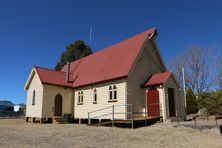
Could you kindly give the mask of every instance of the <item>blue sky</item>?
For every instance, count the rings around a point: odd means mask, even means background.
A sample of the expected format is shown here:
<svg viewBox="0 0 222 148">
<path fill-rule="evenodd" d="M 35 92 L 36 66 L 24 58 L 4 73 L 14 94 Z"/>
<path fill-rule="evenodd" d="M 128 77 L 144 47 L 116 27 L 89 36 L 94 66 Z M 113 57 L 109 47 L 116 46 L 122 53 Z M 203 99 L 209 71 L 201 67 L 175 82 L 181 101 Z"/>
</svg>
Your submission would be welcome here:
<svg viewBox="0 0 222 148">
<path fill-rule="evenodd" d="M 183 1 L 145 0 L 124 0 L 92 0 L 21 0 L 0 0 L 0 52 L 0 99 L 8 99 L 16 103 L 26 102 L 26 93 L 24 90 L 24 86 L 32 66 L 36 65 L 49 68 L 53 68 L 60 57 L 61 52 L 66 48 L 64 47 L 80 38 L 89 44 L 89 26 L 93 25 L 92 46 L 94 52 L 141 32 L 151 27 L 155 26 L 159 32 L 157 41 L 163 57 L 166 62 L 192 45 L 199 45 L 203 47 L 207 47 L 216 46 L 221 47 L 222 39 L 222 1 L 217 0 L 209 1 L 198 0 L 194 1 L 190 0 Z"/>
</svg>

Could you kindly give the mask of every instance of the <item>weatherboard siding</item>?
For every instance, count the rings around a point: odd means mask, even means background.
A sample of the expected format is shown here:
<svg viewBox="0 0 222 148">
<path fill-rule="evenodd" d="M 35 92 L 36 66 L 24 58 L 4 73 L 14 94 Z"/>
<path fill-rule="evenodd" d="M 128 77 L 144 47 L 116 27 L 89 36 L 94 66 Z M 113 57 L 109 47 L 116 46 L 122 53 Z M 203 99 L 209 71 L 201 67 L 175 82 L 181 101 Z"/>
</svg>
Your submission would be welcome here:
<svg viewBox="0 0 222 148">
<path fill-rule="evenodd" d="M 182 94 L 181 96 L 181 91 L 179 90 L 177 85 L 175 81 L 171 75 L 168 80 L 166 82 L 164 86 L 165 88 L 165 95 L 166 99 L 165 97 L 166 100 L 165 105 L 166 111 L 165 115 L 166 113 L 166 118 L 170 117 L 169 116 L 169 105 L 168 92 L 168 88 L 174 88 L 174 92 L 175 108 L 176 112 L 178 112 L 178 115 L 181 116 L 182 119 L 184 116 L 184 98 Z"/>
<path fill-rule="evenodd" d="M 27 95 L 26 112 L 26 117 L 36 117 L 41 118 L 42 116 L 42 105 L 43 101 L 42 103 L 43 93 L 43 86 L 37 74 L 36 73 L 35 71 L 33 74 L 32 80 L 27 91 Z M 32 105 L 33 93 L 34 89 L 35 91 L 35 105 Z"/>
<path fill-rule="evenodd" d="M 110 106 L 114 105 L 115 117 L 113 118 L 118 119 L 125 119 L 126 114 L 116 114 L 119 113 L 125 113 L 126 92 L 126 83 L 124 79 L 120 79 L 122 80 L 115 80 L 108 82 L 101 83 L 80 88 L 76 89 L 75 90 L 75 118 L 88 118 L 88 112 L 91 112 L 100 109 L 108 107 L 107 109 L 97 112 L 90 114 L 90 118 L 92 118 L 111 119 L 112 117 L 111 112 L 112 114 L 112 107 Z M 116 85 L 117 89 L 117 102 L 108 102 L 109 96 L 109 86 L 114 86 L 112 85 Z M 78 105 L 78 91 L 83 91 L 84 100 L 83 101 L 83 105 Z M 97 91 L 97 104 L 93 104 L 93 96 L 94 98 L 93 92 L 95 88 Z M 107 114 L 109 115 L 103 116 L 100 115 Z M 97 117 L 100 116 L 102 116 L 101 117 Z"/>
<path fill-rule="evenodd" d="M 157 58 L 154 53 L 153 55 L 155 49 L 153 45 L 152 46 L 151 41 L 147 41 L 145 46 L 142 50 L 140 56 L 139 55 L 137 61 L 132 70 L 128 79 L 127 80 L 127 104 L 133 104 L 134 106 L 134 111 L 139 112 L 144 112 L 144 107 L 146 103 L 146 90 L 145 92 L 142 88 L 143 85 L 151 75 L 157 73 L 162 72 L 163 67 L 161 67 L 157 60 Z M 138 116 L 145 116 L 142 114 L 138 114 Z M 130 108 L 127 109 L 130 110 Z"/>
<path fill-rule="evenodd" d="M 57 86 L 48 85 L 44 84 L 43 87 L 44 87 L 43 91 L 44 93 L 43 97 L 42 116 L 44 118 L 53 117 L 54 113 L 54 103 L 56 95 L 59 94 L 62 96 L 62 114 L 72 114 L 73 116 L 74 110 L 74 90 L 70 88 L 68 88 Z"/>
<path fill-rule="evenodd" d="M 158 87 L 157 88 L 157 89 L 159 93 L 159 106 L 160 112 L 160 116 L 163 116 L 164 114 L 164 107 L 165 109 L 164 102 L 164 87 L 163 89 L 162 85 Z"/>
</svg>

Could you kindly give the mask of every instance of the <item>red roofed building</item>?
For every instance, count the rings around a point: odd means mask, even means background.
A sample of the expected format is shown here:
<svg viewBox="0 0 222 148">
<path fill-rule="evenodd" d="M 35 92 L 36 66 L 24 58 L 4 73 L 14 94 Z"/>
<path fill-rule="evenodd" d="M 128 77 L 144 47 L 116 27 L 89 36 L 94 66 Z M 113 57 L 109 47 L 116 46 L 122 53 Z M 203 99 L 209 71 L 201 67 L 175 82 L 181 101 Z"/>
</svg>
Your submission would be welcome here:
<svg viewBox="0 0 222 148">
<path fill-rule="evenodd" d="M 41 122 L 46 119 L 61 116 L 68 114 L 77 119 L 113 119 L 112 113 L 114 108 L 116 113 L 114 119 L 120 119 L 125 120 L 131 118 L 128 114 L 133 113 L 135 117 L 163 117 L 164 121 L 168 119 L 172 120 L 176 118 L 178 112 L 181 119 L 185 116 L 183 108 L 184 106 L 184 100 L 178 84 L 173 74 L 167 71 L 158 48 L 155 41 L 157 34 L 155 27 L 150 29 L 121 42 L 101 50 L 95 53 L 66 65 L 59 71 L 38 67 L 33 67 L 25 87 L 27 91 L 27 101 L 26 118 L 32 117 L 32 119 L 39 118 Z"/>
</svg>

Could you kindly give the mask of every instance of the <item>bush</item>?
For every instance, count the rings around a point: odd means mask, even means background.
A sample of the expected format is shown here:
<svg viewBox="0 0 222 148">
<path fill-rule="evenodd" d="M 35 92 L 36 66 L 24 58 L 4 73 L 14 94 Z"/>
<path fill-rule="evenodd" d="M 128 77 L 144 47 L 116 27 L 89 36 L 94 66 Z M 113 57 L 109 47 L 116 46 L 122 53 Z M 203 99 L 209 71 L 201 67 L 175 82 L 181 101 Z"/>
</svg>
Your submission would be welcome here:
<svg viewBox="0 0 222 148">
<path fill-rule="evenodd" d="M 214 92 L 209 92 L 200 94 L 200 98 L 198 100 L 198 104 L 199 108 L 207 108 L 208 111 L 210 115 L 222 115 L 222 91 L 218 91 Z"/>
</svg>

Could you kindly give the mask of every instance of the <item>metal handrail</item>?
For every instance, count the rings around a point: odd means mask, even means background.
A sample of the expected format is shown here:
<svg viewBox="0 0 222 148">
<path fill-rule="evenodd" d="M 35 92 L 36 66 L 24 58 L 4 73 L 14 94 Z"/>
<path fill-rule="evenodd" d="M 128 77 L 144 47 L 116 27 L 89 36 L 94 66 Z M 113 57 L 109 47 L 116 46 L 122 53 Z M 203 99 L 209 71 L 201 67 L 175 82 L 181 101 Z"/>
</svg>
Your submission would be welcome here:
<svg viewBox="0 0 222 148">
<path fill-rule="evenodd" d="M 96 112 L 107 109 L 112 107 L 113 106 L 108 106 L 110 107 L 107 107 L 93 111 L 87 113 L 92 113 Z"/>
<path fill-rule="evenodd" d="M 113 113 L 106 113 L 108 114 L 104 114 L 97 116 L 92 117 L 95 118 L 96 118 L 104 116 L 111 115 Z"/>
<path fill-rule="evenodd" d="M 149 113 L 147 109 L 149 105 L 155 105 L 160 103 L 148 104 L 144 104 L 145 111 L 140 111 L 138 112 L 134 111 L 133 106 L 136 105 L 140 104 L 141 105 L 143 106 L 142 103 L 138 103 L 138 104 L 128 104 L 118 105 L 114 105 L 99 109 L 94 111 L 88 112 L 88 124 L 91 124 L 91 118 L 96 118 L 105 116 L 112 115 L 112 119 L 111 117 L 112 122 L 112 126 L 114 126 L 115 113 L 116 114 L 120 114 L 131 115 L 132 124 L 132 128 L 134 128 L 134 116 L 138 116 L 138 114 L 144 114 L 146 118 L 148 114 Z M 131 107 L 131 111 L 128 111 L 128 110 L 124 112 L 115 112 L 114 108 L 118 107 L 122 107 L 121 106 L 127 107 L 129 106 Z M 107 109 L 111 108 L 112 108 L 111 113 L 106 113 L 101 115 L 90 117 L 91 114 L 97 112 L 102 111 Z M 161 107 L 158 111 L 151 112 L 153 113 L 157 112 L 161 112 L 162 111 Z M 147 125 L 147 121 L 145 124 Z"/>
</svg>

